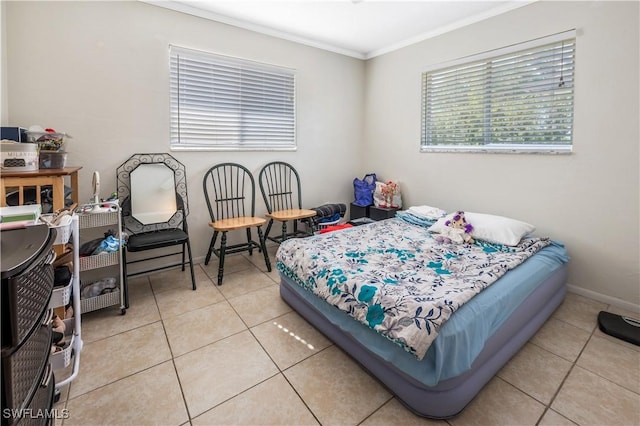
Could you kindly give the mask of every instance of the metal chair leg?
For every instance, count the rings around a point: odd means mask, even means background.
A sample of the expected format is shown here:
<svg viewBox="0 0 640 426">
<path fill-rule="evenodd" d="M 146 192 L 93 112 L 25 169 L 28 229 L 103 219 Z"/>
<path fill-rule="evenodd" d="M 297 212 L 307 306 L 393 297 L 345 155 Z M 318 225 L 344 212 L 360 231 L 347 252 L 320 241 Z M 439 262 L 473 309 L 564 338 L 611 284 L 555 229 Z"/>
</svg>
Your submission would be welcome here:
<svg viewBox="0 0 640 426">
<path fill-rule="evenodd" d="M 192 289 L 196 291 L 196 283 L 194 271 L 193 266 L 192 254 L 191 249 L 190 242 L 191 241 L 187 240 L 186 244 L 188 252 L 189 263 L 192 282 Z M 183 271 L 184 269 L 184 260 L 183 262 Z M 183 251 L 183 255 L 184 257 L 184 253 Z"/>
<path fill-rule="evenodd" d="M 129 303 L 128 284 L 127 271 L 126 264 L 127 266 L 126 257 L 126 248 L 122 248 L 122 255 L 123 263 L 122 261 L 123 273 L 123 277 L 124 283 L 123 281 L 124 301 L 125 309 L 129 309 Z"/>
<path fill-rule="evenodd" d="M 182 246 L 182 262 L 181 271 L 184 272 L 185 268 L 185 243 L 183 243 Z"/>
</svg>

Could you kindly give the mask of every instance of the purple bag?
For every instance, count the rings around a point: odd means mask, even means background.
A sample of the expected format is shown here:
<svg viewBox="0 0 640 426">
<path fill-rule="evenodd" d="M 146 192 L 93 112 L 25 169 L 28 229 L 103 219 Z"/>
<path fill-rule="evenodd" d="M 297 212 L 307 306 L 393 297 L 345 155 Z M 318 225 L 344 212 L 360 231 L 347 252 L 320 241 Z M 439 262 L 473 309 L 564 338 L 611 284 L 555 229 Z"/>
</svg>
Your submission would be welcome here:
<svg viewBox="0 0 640 426">
<path fill-rule="evenodd" d="M 369 206 L 374 204 L 373 197 L 376 185 L 376 173 L 366 174 L 362 180 L 355 178 L 353 182 L 354 186 L 354 191 L 355 199 L 354 204 L 358 206 L 363 207 Z"/>
</svg>

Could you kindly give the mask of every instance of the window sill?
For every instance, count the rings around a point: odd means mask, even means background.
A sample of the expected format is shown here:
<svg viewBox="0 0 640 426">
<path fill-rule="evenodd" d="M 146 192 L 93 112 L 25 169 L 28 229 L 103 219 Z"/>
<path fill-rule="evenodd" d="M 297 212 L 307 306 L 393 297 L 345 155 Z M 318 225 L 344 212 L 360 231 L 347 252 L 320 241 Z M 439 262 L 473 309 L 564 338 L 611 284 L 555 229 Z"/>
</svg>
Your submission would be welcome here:
<svg viewBox="0 0 640 426">
<path fill-rule="evenodd" d="M 198 152 L 212 151 L 223 152 L 236 152 L 243 151 L 247 152 L 266 151 L 276 152 L 291 151 L 297 151 L 297 147 L 240 147 L 218 146 L 178 146 L 172 145 L 170 147 L 170 151 L 175 152 L 191 152 L 189 151 Z"/>
<path fill-rule="evenodd" d="M 466 146 L 444 145 L 438 146 L 420 146 L 420 153 L 485 153 L 508 154 L 523 154 L 562 155 L 573 154 L 572 146 L 561 146 L 551 147 L 547 145 L 530 145 L 526 146 L 518 145 L 507 145 L 493 146 L 489 145 L 477 146 Z"/>
</svg>

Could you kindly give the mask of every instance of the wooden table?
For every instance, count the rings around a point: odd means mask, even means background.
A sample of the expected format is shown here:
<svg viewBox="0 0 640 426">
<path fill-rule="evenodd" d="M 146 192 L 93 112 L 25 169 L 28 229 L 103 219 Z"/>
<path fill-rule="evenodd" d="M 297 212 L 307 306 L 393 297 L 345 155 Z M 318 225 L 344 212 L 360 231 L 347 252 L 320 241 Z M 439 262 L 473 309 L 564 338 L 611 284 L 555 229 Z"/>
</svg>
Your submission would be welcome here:
<svg viewBox="0 0 640 426">
<path fill-rule="evenodd" d="M 24 205 L 24 194 L 25 188 L 31 187 L 35 187 L 36 191 L 36 203 L 41 205 L 41 187 L 51 185 L 53 193 L 53 212 L 65 208 L 64 182 L 67 176 L 70 178 L 71 198 L 76 205 L 78 202 L 78 171 L 83 167 L 66 167 L 62 169 L 40 169 L 36 171 L 18 172 L 2 171 L 1 175 L 0 196 L 0 206 L 6 206 L 6 196 L 9 189 L 17 189 L 19 193 L 19 205 Z"/>
</svg>

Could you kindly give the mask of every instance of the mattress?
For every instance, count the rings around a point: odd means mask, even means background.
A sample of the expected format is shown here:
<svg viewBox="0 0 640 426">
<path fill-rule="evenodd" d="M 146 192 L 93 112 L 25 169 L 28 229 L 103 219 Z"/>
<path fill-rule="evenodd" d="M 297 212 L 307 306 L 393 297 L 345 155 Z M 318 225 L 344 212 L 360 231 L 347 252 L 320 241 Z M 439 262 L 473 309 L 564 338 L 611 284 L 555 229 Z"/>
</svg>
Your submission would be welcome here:
<svg viewBox="0 0 640 426">
<path fill-rule="evenodd" d="M 383 382 L 412 410 L 420 415 L 436 418 L 446 418 L 457 414 L 501 367 L 537 330 L 563 300 L 565 292 L 567 254 L 563 246 L 556 242 L 552 242 L 486 288 L 455 312 L 443 326 L 424 357 L 420 360 L 393 342 L 311 293 L 301 285 L 299 279 L 291 279 L 290 274 L 282 273 L 286 268 L 283 263 L 278 265 L 281 272 L 281 296 L 296 310 Z"/>
</svg>

